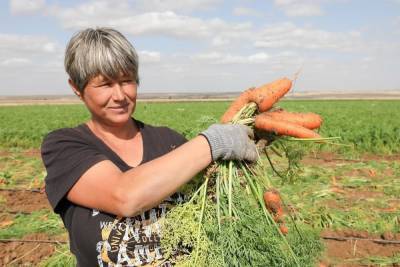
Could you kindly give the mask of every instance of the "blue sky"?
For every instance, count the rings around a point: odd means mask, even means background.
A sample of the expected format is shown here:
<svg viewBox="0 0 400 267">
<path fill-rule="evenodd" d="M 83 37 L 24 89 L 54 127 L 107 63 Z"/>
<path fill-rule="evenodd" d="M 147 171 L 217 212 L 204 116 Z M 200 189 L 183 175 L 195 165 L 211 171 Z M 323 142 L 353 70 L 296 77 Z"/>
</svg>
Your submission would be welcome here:
<svg viewBox="0 0 400 267">
<path fill-rule="evenodd" d="M 0 2 L 0 95 L 71 94 L 63 67 L 63 55 L 66 44 L 73 33 L 83 28 L 101 26 L 113 27 L 127 36 L 137 50 L 140 60 L 141 92 L 214 92 L 241 91 L 249 87 L 263 84 L 284 76 L 292 78 L 299 73 L 293 90 L 297 92 L 309 91 L 316 92 L 339 91 L 347 92 L 364 91 L 376 92 L 400 89 L 400 0 L 273 0 L 267 1 L 245 0 L 100 0 L 96 1 L 13 0 Z"/>
</svg>

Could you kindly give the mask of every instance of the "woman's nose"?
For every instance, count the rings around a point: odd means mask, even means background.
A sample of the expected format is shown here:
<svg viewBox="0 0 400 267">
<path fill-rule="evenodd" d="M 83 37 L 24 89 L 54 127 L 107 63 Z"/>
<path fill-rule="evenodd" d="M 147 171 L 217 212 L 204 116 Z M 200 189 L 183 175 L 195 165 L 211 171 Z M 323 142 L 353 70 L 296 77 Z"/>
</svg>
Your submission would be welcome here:
<svg viewBox="0 0 400 267">
<path fill-rule="evenodd" d="M 117 101 L 121 101 L 125 99 L 125 95 L 123 91 L 123 89 L 121 85 L 122 84 L 116 83 L 115 83 L 113 87 L 113 95 L 112 93 L 113 100 Z"/>
</svg>

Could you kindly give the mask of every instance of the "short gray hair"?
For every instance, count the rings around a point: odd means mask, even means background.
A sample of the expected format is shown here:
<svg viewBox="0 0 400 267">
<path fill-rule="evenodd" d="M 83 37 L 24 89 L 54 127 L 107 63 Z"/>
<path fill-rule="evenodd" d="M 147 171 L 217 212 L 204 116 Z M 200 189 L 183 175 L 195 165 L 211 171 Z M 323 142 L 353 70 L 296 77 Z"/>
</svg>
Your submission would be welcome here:
<svg viewBox="0 0 400 267">
<path fill-rule="evenodd" d="M 79 91 L 82 93 L 89 80 L 99 75 L 103 75 L 107 79 L 115 80 L 124 75 L 132 77 L 139 85 L 138 66 L 138 57 L 134 47 L 120 32 L 110 28 L 89 28 L 78 32 L 72 37 L 67 46 L 65 54 L 64 67 L 70 78 Z"/>
</svg>

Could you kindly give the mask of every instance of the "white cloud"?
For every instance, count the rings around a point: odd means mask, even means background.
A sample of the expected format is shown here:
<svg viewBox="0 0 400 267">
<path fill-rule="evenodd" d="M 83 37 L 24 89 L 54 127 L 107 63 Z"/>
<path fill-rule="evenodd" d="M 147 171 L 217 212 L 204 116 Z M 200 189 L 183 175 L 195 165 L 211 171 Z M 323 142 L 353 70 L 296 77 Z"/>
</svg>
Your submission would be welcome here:
<svg viewBox="0 0 400 267">
<path fill-rule="evenodd" d="M 60 20 L 61 24 L 66 28 L 71 29 L 79 29 L 83 27 L 94 26 L 107 26 L 110 20 L 114 18 L 126 17 L 132 15 L 132 11 L 129 5 L 126 1 L 108 1 L 101 0 L 97 1 L 92 1 L 85 3 L 72 7 L 64 7 L 57 5 L 47 7 L 45 13 L 49 16 L 53 16 Z"/>
<path fill-rule="evenodd" d="M 178 0 L 139 0 L 134 2 L 134 9 L 143 12 L 150 12 L 148 11 L 157 12 L 174 11 L 185 12 L 189 12 L 203 10 L 208 10 L 216 8 L 223 0 L 184 0 L 186 1 Z"/>
<path fill-rule="evenodd" d="M 11 0 L 10 3 L 10 9 L 12 14 L 32 14 L 44 9 L 45 5 L 45 0 Z"/>
<path fill-rule="evenodd" d="M 0 77 L 3 75 L 19 75 L 22 71 L 29 72 L 29 76 L 39 72 L 46 73 L 53 72 L 63 73 L 63 49 L 61 49 L 60 45 L 50 40 L 44 36 L 40 36 L 8 34 L 0 34 Z M 16 73 L 15 69 L 19 70 Z"/>
<path fill-rule="evenodd" d="M 125 32 L 135 35 L 147 35 L 151 34 L 158 35 L 163 35 L 177 37 L 200 38 L 209 36 L 217 29 L 223 27 L 224 22 L 218 19 L 214 19 L 209 21 L 204 21 L 198 18 L 180 15 L 170 11 L 165 12 L 157 12 L 145 13 L 134 16 L 128 16 L 123 18 L 119 18 L 108 21 L 108 26 L 116 27 Z"/>
<path fill-rule="evenodd" d="M 233 10 L 233 15 L 238 16 L 260 16 L 262 15 L 261 12 L 258 11 L 254 9 L 245 7 L 235 7 Z"/>
<path fill-rule="evenodd" d="M 159 62 L 161 61 L 161 57 L 159 52 L 151 51 L 141 50 L 143 51 L 138 51 L 138 54 L 140 63 L 154 63 Z"/>
<path fill-rule="evenodd" d="M 258 53 L 247 56 L 236 55 L 228 54 L 224 54 L 216 52 L 212 52 L 208 53 L 205 53 L 192 56 L 193 61 L 198 61 L 203 62 L 209 64 L 259 64 L 266 63 L 267 61 L 270 57 L 268 54 L 264 53 Z"/>
<path fill-rule="evenodd" d="M 200 54 L 193 56 L 192 55 L 192 59 L 197 60 L 203 60 L 207 61 L 212 60 L 219 60 L 223 57 L 222 56 L 220 53 L 216 52 L 209 52 L 211 53 L 206 53 Z"/>
<path fill-rule="evenodd" d="M 323 15 L 323 12 L 321 8 L 321 5 L 320 1 L 316 0 L 276 0 L 274 1 L 277 6 L 283 10 L 286 15 L 291 17 L 308 16 L 318 16 Z"/>
<path fill-rule="evenodd" d="M 220 18 L 203 18 L 181 14 L 185 11 L 207 9 L 213 8 L 221 2 L 220 0 L 206 0 L 202 1 L 194 0 L 184 1 L 162 0 L 154 0 L 148 1 L 142 0 L 134 2 L 110 0 L 100 0 L 96 1 L 90 1 L 70 7 L 58 5 L 48 6 L 44 13 L 59 20 L 62 26 L 67 29 L 77 30 L 88 27 L 94 27 L 103 26 L 117 28 L 123 33 L 136 36 L 143 35 L 164 36 L 181 39 L 201 39 L 206 41 L 211 40 L 213 45 L 218 46 L 229 44 L 233 40 L 242 39 L 251 35 L 250 31 L 252 27 L 252 23 L 229 23 Z"/>
<path fill-rule="evenodd" d="M 9 67 L 15 67 L 24 66 L 32 63 L 33 62 L 29 59 L 25 58 L 9 58 L 0 62 L 1 67 L 2 66 Z"/>
<path fill-rule="evenodd" d="M 316 50 L 319 49 L 325 49 L 339 51 L 343 52 L 356 51 L 363 47 L 359 32 L 350 32 L 346 33 L 342 32 L 330 32 L 309 27 L 303 28 L 297 26 L 291 23 L 284 23 L 282 24 L 272 25 L 263 29 L 258 38 L 254 43 L 255 47 L 262 48 L 295 48 Z"/>
<path fill-rule="evenodd" d="M 39 36 L 23 35 L 9 34 L 0 34 L 0 56 L 14 54 L 40 54 L 47 53 L 45 54 L 54 53 L 59 49 L 59 45 L 52 41 L 50 41 L 47 37 Z"/>
<path fill-rule="evenodd" d="M 400 16 L 398 16 L 394 18 L 393 21 L 394 25 L 396 26 L 400 26 Z M 400 3 L 400 0 L 399 1 Z"/>
</svg>

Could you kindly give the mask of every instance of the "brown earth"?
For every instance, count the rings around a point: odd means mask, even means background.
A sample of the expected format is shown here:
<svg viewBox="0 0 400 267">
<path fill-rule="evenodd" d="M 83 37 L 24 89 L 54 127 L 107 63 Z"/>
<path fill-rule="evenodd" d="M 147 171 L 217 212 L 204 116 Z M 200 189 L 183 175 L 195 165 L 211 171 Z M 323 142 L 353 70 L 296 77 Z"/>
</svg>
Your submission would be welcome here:
<svg viewBox="0 0 400 267">
<path fill-rule="evenodd" d="M 45 193 L 26 191 L 5 191 L 0 191 L 0 198 L 3 202 L 1 206 L 4 212 L 14 213 L 17 212 L 29 213 L 30 212 L 43 209 L 51 209 L 47 199 Z"/>
<path fill-rule="evenodd" d="M 27 242 L 0 242 L 0 266 L 37 266 L 39 263 L 53 254 L 55 250 L 56 243 L 49 243 Z M 65 238 L 55 237 L 50 237 L 43 233 L 35 233 L 24 236 L 22 239 L 27 240 L 65 240 Z"/>
<path fill-rule="evenodd" d="M 342 177 L 338 177 L 338 179 L 341 179 L 343 177 L 362 177 L 375 178 L 377 179 L 388 176 L 393 176 L 394 174 L 392 169 L 386 169 L 382 171 L 381 172 L 371 168 L 356 168 L 354 169 L 343 173 Z"/>
<path fill-rule="evenodd" d="M 40 149 L 27 149 L 29 150 L 25 150 L 20 152 L 11 151 L 13 152 L 6 150 L 0 150 L 0 156 L 3 157 L 14 156 L 17 154 L 21 154 L 28 157 L 34 157 L 39 158 L 41 157 L 41 153 Z"/>
<path fill-rule="evenodd" d="M 366 154 L 362 155 L 358 158 L 347 158 L 343 157 L 331 152 L 321 152 L 315 155 L 310 155 L 303 158 L 302 163 L 307 165 L 311 165 L 322 164 L 325 166 L 334 166 L 341 162 L 358 162 L 379 161 L 396 161 L 400 162 L 400 154 L 386 155 Z"/>
<path fill-rule="evenodd" d="M 367 258 L 372 256 L 383 257 L 392 257 L 400 253 L 400 244 L 393 244 L 379 243 L 379 240 L 400 241 L 400 233 L 395 234 L 393 233 L 385 233 L 382 235 L 374 235 L 364 231 L 347 230 L 335 231 L 327 229 L 322 232 L 320 236 L 324 239 L 324 243 L 326 247 L 323 263 L 327 266 L 367 266 L 357 263 L 360 258 Z M 339 240 L 344 237 L 345 238 L 357 238 L 350 240 Z M 329 237 L 336 238 L 338 240 L 330 239 L 325 239 Z"/>
</svg>

